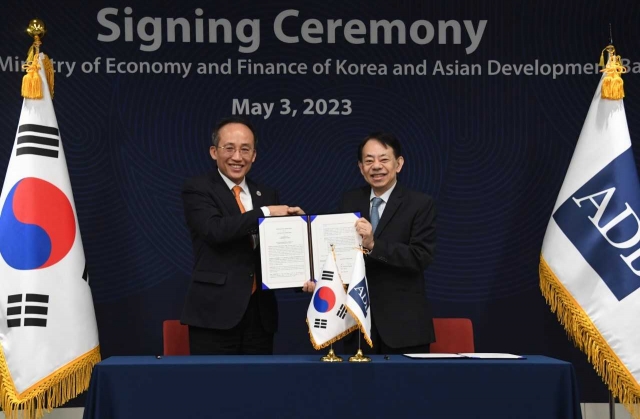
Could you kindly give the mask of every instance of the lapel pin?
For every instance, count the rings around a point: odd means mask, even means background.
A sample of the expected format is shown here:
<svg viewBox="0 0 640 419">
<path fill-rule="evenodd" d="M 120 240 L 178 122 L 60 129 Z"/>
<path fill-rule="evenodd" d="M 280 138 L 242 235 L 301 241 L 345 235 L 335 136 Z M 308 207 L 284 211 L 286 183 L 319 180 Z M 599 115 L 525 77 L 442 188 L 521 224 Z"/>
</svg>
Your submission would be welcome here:
<svg viewBox="0 0 640 419">
<path fill-rule="evenodd" d="M 259 196 L 261 196 L 262 195 L 260 191 L 256 191 L 256 195 Z"/>
</svg>

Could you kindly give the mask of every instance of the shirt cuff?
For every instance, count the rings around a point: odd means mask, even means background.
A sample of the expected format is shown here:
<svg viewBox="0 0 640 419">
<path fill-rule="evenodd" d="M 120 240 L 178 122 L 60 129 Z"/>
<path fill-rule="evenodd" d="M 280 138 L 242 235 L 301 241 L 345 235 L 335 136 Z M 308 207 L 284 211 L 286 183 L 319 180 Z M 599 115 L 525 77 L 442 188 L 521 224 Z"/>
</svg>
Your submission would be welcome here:
<svg viewBox="0 0 640 419">
<path fill-rule="evenodd" d="M 267 206 L 263 206 L 262 208 L 261 206 L 261 209 L 264 215 L 264 217 L 266 217 L 270 216 L 270 212 Z"/>
</svg>

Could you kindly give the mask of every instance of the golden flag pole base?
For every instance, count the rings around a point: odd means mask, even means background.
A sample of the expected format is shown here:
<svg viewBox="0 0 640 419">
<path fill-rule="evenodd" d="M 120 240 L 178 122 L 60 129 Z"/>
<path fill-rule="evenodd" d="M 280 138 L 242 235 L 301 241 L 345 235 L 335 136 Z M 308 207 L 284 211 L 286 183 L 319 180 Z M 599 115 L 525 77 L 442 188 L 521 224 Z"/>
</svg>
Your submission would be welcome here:
<svg viewBox="0 0 640 419">
<path fill-rule="evenodd" d="M 371 358 L 364 356 L 364 355 L 361 349 L 358 349 L 356 355 L 352 356 L 349 358 L 349 362 L 371 362 Z"/>
<path fill-rule="evenodd" d="M 322 357 L 321 360 L 323 362 L 342 362 L 343 360 L 342 358 L 336 355 L 332 347 L 331 348 L 328 354 Z"/>
</svg>

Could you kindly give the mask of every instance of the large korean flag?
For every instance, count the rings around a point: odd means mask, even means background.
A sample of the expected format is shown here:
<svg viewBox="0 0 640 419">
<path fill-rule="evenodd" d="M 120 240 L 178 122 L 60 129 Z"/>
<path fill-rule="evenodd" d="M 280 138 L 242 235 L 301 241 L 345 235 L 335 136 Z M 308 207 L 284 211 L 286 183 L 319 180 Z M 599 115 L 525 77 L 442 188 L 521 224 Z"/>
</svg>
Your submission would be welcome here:
<svg viewBox="0 0 640 419">
<path fill-rule="evenodd" d="M 0 199 L 0 404 L 7 415 L 15 414 L 17 408 L 39 417 L 44 411 L 60 405 L 87 389 L 93 365 L 100 361 L 98 334 L 81 237 L 61 137 L 44 71 L 41 63 L 39 71 L 44 87 L 43 99 L 24 99 L 16 136 Z M 38 58 L 42 64 L 43 55 Z"/>
</svg>

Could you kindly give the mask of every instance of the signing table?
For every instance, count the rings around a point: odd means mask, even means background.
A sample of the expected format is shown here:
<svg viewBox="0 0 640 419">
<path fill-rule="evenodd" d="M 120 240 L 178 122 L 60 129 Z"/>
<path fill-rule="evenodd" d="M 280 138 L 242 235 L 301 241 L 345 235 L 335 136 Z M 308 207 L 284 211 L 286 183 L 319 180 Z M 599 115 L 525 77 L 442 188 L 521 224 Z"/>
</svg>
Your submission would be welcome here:
<svg viewBox="0 0 640 419">
<path fill-rule="evenodd" d="M 319 355 L 269 356 L 110 357 L 94 367 L 84 413 L 84 419 L 199 418 L 292 418 L 352 419 L 395 418 L 492 418 L 580 419 L 581 415 L 574 371 L 570 363 L 542 356 L 528 356 L 520 360 L 452 359 L 417 360 L 398 355 L 372 357 L 373 362 L 366 364 L 343 363 L 327 364 L 319 361 Z"/>
</svg>

